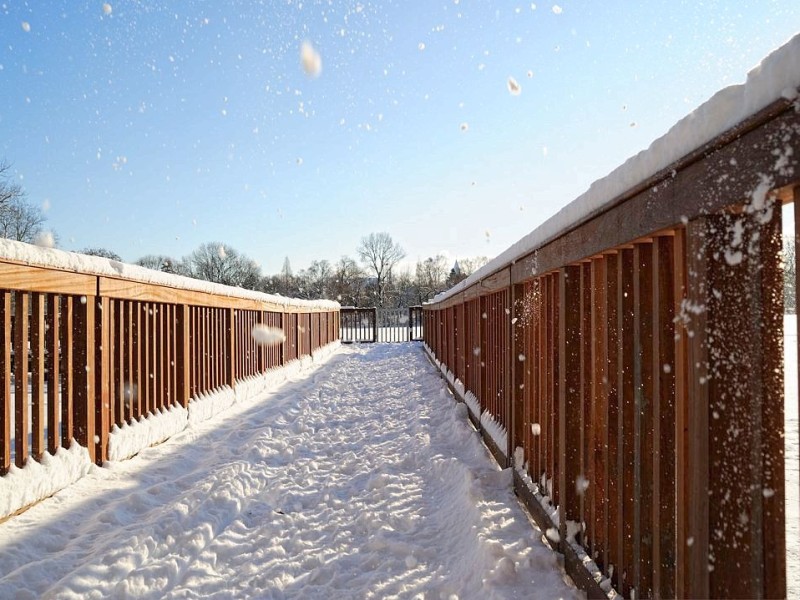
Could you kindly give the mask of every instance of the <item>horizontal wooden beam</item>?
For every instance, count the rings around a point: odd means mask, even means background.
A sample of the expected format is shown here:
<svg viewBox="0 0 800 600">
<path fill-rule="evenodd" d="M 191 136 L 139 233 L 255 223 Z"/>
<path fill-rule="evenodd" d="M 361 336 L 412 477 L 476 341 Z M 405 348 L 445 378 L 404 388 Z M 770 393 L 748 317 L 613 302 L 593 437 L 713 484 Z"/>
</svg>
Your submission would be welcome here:
<svg viewBox="0 0 800 600">
<path fill-rule="evenodd" d="M 96 277 L 89 275 L 54 270 L 11 263 L 0 262 L 0 278 L 2 288 L 10 290 L 21 290 L 35 292 L 81 295 L 94 295 L 96 290 Z"/>
</svg>

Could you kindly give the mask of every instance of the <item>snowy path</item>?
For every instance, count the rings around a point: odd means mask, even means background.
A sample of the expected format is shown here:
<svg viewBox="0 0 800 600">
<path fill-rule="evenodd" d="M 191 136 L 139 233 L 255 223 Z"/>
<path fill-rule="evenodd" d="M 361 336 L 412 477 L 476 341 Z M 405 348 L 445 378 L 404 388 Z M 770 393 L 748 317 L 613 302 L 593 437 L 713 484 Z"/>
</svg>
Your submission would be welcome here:
<svg viewBox="0 0 800 600">
<path fill-rule="evenodd" d="M 104 470 L 96 468 L 83 480 L 0 527 L 0 597 L 33 598 L 145 597 L 374 598 L 550 598 L 582 596 L 564 583 L 554 555 L 542 543 L 510 492 L 510 473 L 494 466 L 465 420 L 465 406 L 456 404 L 417 344 L 344 347 L 326 364 L 254 402 L 238 405 L 213 420 L 193 426 L 166 443 Z"/>
</svg>

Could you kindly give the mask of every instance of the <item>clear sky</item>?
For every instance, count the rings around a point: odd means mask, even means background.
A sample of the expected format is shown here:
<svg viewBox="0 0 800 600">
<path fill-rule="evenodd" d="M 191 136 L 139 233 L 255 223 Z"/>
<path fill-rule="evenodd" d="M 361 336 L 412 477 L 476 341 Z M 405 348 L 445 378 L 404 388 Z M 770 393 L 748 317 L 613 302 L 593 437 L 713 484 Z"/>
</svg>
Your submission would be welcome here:
<svg viewBox="0 0 800 600">
<path fill-rule="evenodd" d="M 0 0 L 0 152 L 32 202 L 42 206 L 64 249 L 104 246 L 130 261 L 151 253 L 181 257 L 208 240 L 228 244 L 259 262 L 266 274 L 278 272 L 286 255 L 296 271 L 313 260 L 353 255 L 362 235 L 386 230 L 404 247 L 412 263 L 446 249 L 450 257 L 495 256 L 656 138 L 721 87 L 743 81 L 749 69 L 800 30 L 800 4 L 797 0 L 596 2 L 422 1 L 152 1 Z M 301 44 L 308 40 L 321 56 L 322 72 L 310 78 L 301 66 Z M 516 96 L 509 91 L 509 76 L 522 88 Z"/>
</svg>

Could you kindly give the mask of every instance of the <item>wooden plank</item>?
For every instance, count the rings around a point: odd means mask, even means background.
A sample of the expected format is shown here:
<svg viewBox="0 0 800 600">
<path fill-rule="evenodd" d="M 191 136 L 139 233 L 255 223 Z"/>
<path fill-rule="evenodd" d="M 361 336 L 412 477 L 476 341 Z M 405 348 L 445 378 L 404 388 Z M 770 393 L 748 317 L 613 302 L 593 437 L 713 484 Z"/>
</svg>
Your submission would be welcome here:
<svg viewBox="0 0 800 600">
<path fill-rule="evenodd" d="M 634 366 L 633 377 L 635 409 L 634 422 L 634 468 L 637 474 L 634 484 L 633 494 L 636 501 L 634 508 L 633 551 L 633 579 L 631 583 L 638 597 L 650 598 L 654 596 L 653 585 L 653 563 L 654 547 L 659 541 L 654 535 L 653 518 L 657 511 L 658 501 L 654 499 L 654 452 L 653 448 L 654 428 L 653 400 L 658 388 L 653 379 L 659 375 L 655 366 L 658 361 L 658 338 L 653 333 L 657 318 L 654 306 L 657 302 L 653 291 L 654 271 L 658 245 L 653 243 L 636 244 L 634 251 L 634 343 L 633 354 Z"/>
<path fill-rule="evenodd" d="M 94 425 L 93 438 L 95 445 L 95 463 L 101 465 L 108 459 L 108 440 L 111 429 L 111 408 L 112 400 L 110 392 L 110 383 L 112 375 L 111 366 L 111 315 L 109 298 L 94 298 L 94 304 L 97 308 L 95 316 L 94 343 L 94 358 L 89 375 L 94 378 L 92 399 L 94 415 Z"/>
<path fill-rule="evenodd" d="M 14 409 L 13 397 L 11 392 L 12 370 L 11 348 L 13 343 L 12 332 L 12 310 L 11 293 L 5 289 L 0 291 L 0 476 L 5 475 L 11 466 L 11 440 L 13 436 L 11 429 L 11 414 Z"/>
<path fill-rule="evenodd" d="M 190 330 L 190 315 L 191 307 L 181 304 L 176 307 L 176 352 L 175 356 L 176 386 L 176 401 L 180 406 L 187 407 L 191 395 L 190 384 L 191 361 Z"/>
<path fill-rule="evenodd" d="M 61 445 L 66 448 L 70 448 L 74 435 L 74 361 L 75 339 L 73 331 L 73 326 L 75 307 L 73 296 L 61 296 L 61 340 L 62 346 L 61 357 L 62 361 L 61 368 L 62 377 L 61 384 L 61 421 L 62 425 L 61 432 Z"/>
<path fill-rule="evenodd" d="M 142 335 L 141 340 L 142 348 L 142 382 L 143 410 L 144 414 L 148 414 L 153 413 L 153 403 L 152 392 L 153 372 L 151 340 L 153 327 L 152 326 L 152 305 L 145 303 L 142 306 L 142 316 L 141 325 Z"/>
<path fill-rule="evenodd" d="M 32 293 L 31 298 L 30 329 L 31 383 L 31 425 L 32 443 L 31 452 L 34 459 L 40 460 L 46 450 L 45 439 L 46 411 L 45 384 L 45 310 L 46 296 L 41 293 Z"/>
<path fill-rule="evenodd" d="M 678 571 L 683 571 L 685 579 L 685 589 L 678 593 L 684 596 L 710 598 L 709 575 L 709 467 L 708 419 L 709 405 L 709 360 L 708 356 L 706 303 L 709 296 L 709 254 L 706 244 L 706 236 L 714 226 L 707 224 L 708 217 L 689 222 L 686 229 L 688 286 L 687 293 L 687 306 L 700 308 L 694 312 L 682 311 L 679 316 L 688 321 L 686 326 L 688 358 L 688 391 L 690 400 L 686 416 L 686 452 L 684 457 L 686 482 L 686 563 Z"/>
<path fill-rule="evenodd" d="M 91 461 L 95 462 L 97 458 L 95 439 L 95 378 L 92 372 L 96 365 L 96 332 L 95 325 L 96 313 L 95 309 L 97 297 L 93 296 L 82 296 L 75 307 L 74 321 L 75 331 L 74 412 L 75 416 L 74 435 L 76 441 L 87 449 Z"/>
<path fill-rule="evenodd" d="M 558 292 L 559 308 L 558 353 L 560 382 L 558 400 L 559 467 L 557 473 L 559 480 L 559 531 L 562 538 L 567 540 L 567 521 L 580 522 L 580 501 L 577 486 L 581 475 L 581 422 L 582 401 L 580 384 L 581 376 L 581 335 L 582 317 L 580 309 L 581 291 L 581 266 L 577 265 L 561 269 L 558 279 L 559 288 Z"/>
<path fill-rule="evenodd" d="M 43 293 L 88 295 L 96 292 L 96 276 L 62 271 L 51 269 L 12 263 L 3 258 L 0 262 L 0 279 L 3 283 L 4 289 Z"/>
<path fill-rule="evenodd" d="M 605 395 L 607 399 L 607 428 L 604 433 L 607 446 L 607 492 L 608 560 L 605 569 L 615 588 L 619 587 L 620 575 L 621 549 L 620 545 L 622 528 L 621 518 L 621 480 L 619 431 L 620 411 L 618 387 L 620 366 L 619 361 L 619 295 L 618 290 L 619 282 L 619 255 L 606 255 L 606 286 L 607 326 L 605 332 L 605 345 L 607 350 L 608 372 Z"/>
<path fill-rule="evenodd" d="M 590 516 L 590 509 L 592 497 L 587 491 L 591 483 L 590 467 L 593 450 L 593 443 L 591 418 L 592 384 L 593 367 L 592 360 L 592 331 L 591 312 L 592 266 L 590 260 L 581 264 L 580 309 L 581 316 L 580 331 L 580 362 L 581 366 L 580 389 L 581 404 L 580 409 L 580 480 L 576 482 L 576 491 L 579 495 L 580 507 L 580 517 L 579 521 L 584 527 L 591 523 Z M 576 538 L 584 548 L 588 550 L 583 530 Z"/>
<path fill-rule="evenodd" d="M 634 394 L 634 373 L 635 369 L 634 348 L 634 249 L 622 249 L 618 255 L 618 376 L 618 407 L 619 423 L 617 431 L 618 437 L 618 470 L 621 475 L 619 505 L 619 545 L 620 555 L 618 568 L 619 572 L 619 590 L 623 596 L 629 596 L 634 575 L 634 554 L 638 552 L 638 539 L 634 535 L 636 504 L 640 498 L 637 492 L 639 475 L 636 466 L 636 447 L 638 428 L 638 416 Z"/>
<path fill-rule="evenodd" d="M 591 484 L 593 492 L 593 516 L 589 528 L 592 556 L 603 571 L 608 563 L 608 512 L 607 483 L 608 447 L 607 443 L 608 403 L 606 384 L 609 376 L 607 335 L 608 315 L 606 280 L 608 267 L 606 257 L 592 260 L 592 328 L 593 334 L 592 361 L 593 365 L 592 394 L 593 399 L 591 416 L 592 428 L 592 437 L 594 441 Z"/>
<path fill-rule="evenodd" d="M 681 406 L 686 407 L 686 393 L 685 332 L 681 332 L 681 341 L 676 343 L 678 328 L 675 321 L 676 311 L 685 294 L 685 255 L 683 230 L 673 237 L 659 237 L 654 245 L 653 265 L 656 270 L 653 294 L 653 350 L 655 359 L 653 366 L 653 452 L 652 459 L 654 512 L 653 517 L 653 596 L 659 598 L 673 598 L 677 595 L 676 569 L 680 562 L 677 550 L 677 538 L 678 524 L 682 522 L 678 512 L 685 517 L 685 507 L 678 510 L 676 500 L 680 497 L 678 484 L 682 477 L 676 468 L 679 456 L 685 458 L 677 442 L 676 431 L 685 427 L 685 418 L 677 419 L 676 400 L 681 397 Z M 677 384 L 679 373 L 682 379 L 679 391 Z M 682 432 L 680 439 L 686 439 Z"/>
<path fill-rule="evenodd" d="M 59 340 L 60 330 L 60 314 L 59 307 L 60 297 L 56 295 L 49 295 L 47 302 L 47 323 L 46 344 L 48 356 L 48 369 L 46 375 L 46 382 L 48 394 L 48 411 L 47 415 L 48 425 L 47 445 L 49 453 L 54 454 L 60 445 L 59 437 L 60 427 L 60 350 Z"/>
<path fill-rule="evenodd" d="M 226 374 L 225 383 L 233 388 L 235 384 L 236 374 L 235 370 L 236 352 L 235 320 L 236 316 L 234 309 L 228 309 L 227 314 L 227 329 L 225 338 L 226 350 Z"/>
<path fill-rule="evenodd" d="M 28 351 L 29 329 L 28 315 L 29 311 L 29 294 L 25 292 L 17 292 L 16 296 L 14 326 L 14 360 L 15 404 L 15 465 L 21 468 L 27 461 L 29 450 L 28 446 L 29 420 L 28 398 L 29 368 L 29 355 Z"/>
<path fill-rule="evenodd" d="M 108 306 L 107 310 L 110 330 L 108 338 L 109 365 L 108 384 L 108 408 L 109 428 L 115 424 L 119 424 L 117 410 L 119 404 L 117 400 L 118 394 L 117 383 L 119 380 L 118 342 L 119 338 L 119 320 L 117 317 L 117 305 L 119 301 L 115 300 L 109 300 Z"/>
<path fill-rule="evenodd" d="M 297 306 L 243 297 L 214 294 L 202 291 L 189 290 L 160 285 L 102 276 L 96 278 L 100 294 L 106 297 L 149 303 L 163 303 L 186 304 L 211 308 L 234 308 L 246 310 L 258 310 L 281 311 L 291 313 L 301 313 L 324 312 L 330 309 L 318 307 Z M 95 285 L 93 276 L 90 291 L 94 293 Z"/>
</svg>

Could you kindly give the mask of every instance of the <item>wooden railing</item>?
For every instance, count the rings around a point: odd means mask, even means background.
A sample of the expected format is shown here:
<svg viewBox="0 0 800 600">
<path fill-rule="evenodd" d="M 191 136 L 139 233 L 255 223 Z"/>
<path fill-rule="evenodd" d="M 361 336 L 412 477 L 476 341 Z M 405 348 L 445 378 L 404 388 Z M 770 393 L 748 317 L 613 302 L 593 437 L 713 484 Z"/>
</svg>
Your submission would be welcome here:
<svg viewBox="0 0 800 600">
<path fill-rule="evenodd" d="M 311 353 L 340 337 L 338 305 L 293 302 L 228 288 L 224 294 L 205 291 L 202 283 L 162 278 L 163 283 L 150 283 L 110 275 L 74 272 L 0 257 L 0 476 L 7 474 L 12 465 L 23 468 L 30 459 L 41 460 L 45 452 L 53 454 L 61 447 L 69 447 L 73 439 L 86 448 L 92 460 L 101 465 L 108 456 L 108 437 L 114 425 L 132 424 L 141 417 L 172 406 L 188 407 L 191 400 L 227 385 L 234 389 L 238 382 Z M 251 334 L 254 325 L 261 323 L 282 329 L 287 340 L 272 346 L 259 346 Z"/>
<path fill-rule="evenodd" d="M 781 204 L 800 200 L 800 112 L 788 101 L 778 101 L 535 247 L 425 306 L 425 341 L 468 404 L 479 428 L 493 421 L 507 436 L 485 434 L 487 444 L 503 465 L 515 465 L 515 488 L 544 530 L 559 531 L 549 538 L 565 554 L 568 572 L 593 597 L 603 597 L 609 581 L 624 597 L 784 597 L 786 593 L 784 521 L 783 318 L 781 251 Z"/>
</svg>

